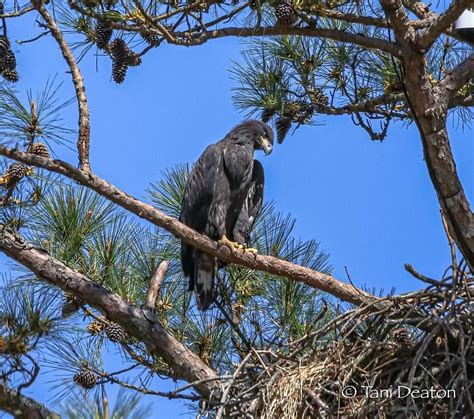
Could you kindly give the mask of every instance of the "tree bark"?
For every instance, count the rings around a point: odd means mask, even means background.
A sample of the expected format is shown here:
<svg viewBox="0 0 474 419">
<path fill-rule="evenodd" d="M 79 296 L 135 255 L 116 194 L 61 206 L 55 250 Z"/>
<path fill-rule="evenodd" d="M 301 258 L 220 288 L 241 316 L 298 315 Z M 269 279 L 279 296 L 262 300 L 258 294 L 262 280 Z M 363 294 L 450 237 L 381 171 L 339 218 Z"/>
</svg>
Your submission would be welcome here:
<svg viewBox="0 0 474 419">
<path fill-rule="evenodd" d="M 7 387 L 0 383 L 0 409 L 10 414 L 16 418 L 23 419 L 60 419 L 59 415 L 49 410 L 44 406 L 34 400 L 19 393 L 15 390 Z"/>
<path fill-rule="evenodd" d="M 425 59 L 425 38 L 420 38 L 408 25 L 406 19 L 406 12 L 401 0 L 380 0 L 388 18 L 393 25 L 396 41 L 403 51 L 400 58 L 403 71 L 402 77 L 406 90 L 407 98 L 422 141 L 425 162 L 432 182 L 437 194 L 440 205 L 446 216 L 450 233 L 472 271 L 474 267 L 474 219 L 471 208 L 458 175 L 448 136 L 446 125 L 446 114 L 453 89 L 472 74 L 472 55 L 445 79 L 443 88 L 437 90 L 429 79 Z M 457 6 L 454 12 L 448 12 L 448 16 L 452 17 L 460 13 Z M 464 3 L 460 0 L 456 4 Z"/>
<path fill-rule="evenodd" d="M 81 274 L 71 269 L 45 252 L 35 248 L 12 230 L 0 224 L 0 250 L 4 253 L 35 273 L 40 278 L 69 292 L 104 313 L 108 319 L 119 324 L 130 334 L 146 344 L 149 349 L 164 359 L 173 371 L 171 375 L 175 378 L 182 379 L 190 383 L 197 382 L 195 388 L 203 398 L 210 399 L 213 394 L 217 395 L 217 381 L 211 381 L 218 378 L 217 373 L 168 332 L 157 319 L 153 312 L 147 309 L 140 309 L 125 301 L 120 297 Z"/>
<path fill-rule="evenodd" d="M 474 269 L 474 217 L 469 203 L 458 175 L 454 158 L 452 152 L 446 126 L 446 119 L 448 95 L 435 90 L 428 79 L 424 64 L 423 54 L 410 49 L 402 61 L 405 75 L 405 84 L 422 142 L 425 162 L 432 182 L 437 194 L 440 205 L 446 215 L 449 226 L 450 232 L 470 268 Z"/>
</svg>

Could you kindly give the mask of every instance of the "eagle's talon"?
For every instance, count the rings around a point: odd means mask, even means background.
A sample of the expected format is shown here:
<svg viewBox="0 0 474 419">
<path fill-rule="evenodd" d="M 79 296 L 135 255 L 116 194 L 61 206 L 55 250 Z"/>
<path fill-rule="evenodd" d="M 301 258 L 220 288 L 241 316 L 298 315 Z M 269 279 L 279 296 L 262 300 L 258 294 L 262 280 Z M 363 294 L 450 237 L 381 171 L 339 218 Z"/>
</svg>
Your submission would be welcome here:
<svg viewBox="0 0 474 419">
<path fill-rule="evenodd" d="M 253 254 L 256 255 L 258 254 L 258 250 L 255 248 L 245 248 L 245 251 Z"/>
<path fill-rule="evenodd" d="M 232 250 L 236 250 L 243 249 L 245 252 L 245 247 L 241 244 L 237 242 L 231 241 L 230 238 L 229 240 L 225 234 L 219 241 L 218 243 L 221 245 L 224 245 L 228 247 Z"/>
</svg>

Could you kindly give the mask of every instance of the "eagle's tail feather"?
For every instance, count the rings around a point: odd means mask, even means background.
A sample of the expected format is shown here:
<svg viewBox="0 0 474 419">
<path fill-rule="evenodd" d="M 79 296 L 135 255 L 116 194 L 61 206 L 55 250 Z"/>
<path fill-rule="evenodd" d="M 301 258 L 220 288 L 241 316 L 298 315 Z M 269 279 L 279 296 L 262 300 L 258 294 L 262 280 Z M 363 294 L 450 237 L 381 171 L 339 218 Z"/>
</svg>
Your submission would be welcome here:
<svg viewBox="0 0 474 419">
<path fill-rule="evenodd" d="M 192 279 L 194 284 L 194 288 L 198 310 L 207 310 L 214 301 L 215 300 L 214 285 L 215 263 L 214 256 L 209 255 L 200 251 L 196 250 L 194 252 L 194 274 Z"/>
</svg>

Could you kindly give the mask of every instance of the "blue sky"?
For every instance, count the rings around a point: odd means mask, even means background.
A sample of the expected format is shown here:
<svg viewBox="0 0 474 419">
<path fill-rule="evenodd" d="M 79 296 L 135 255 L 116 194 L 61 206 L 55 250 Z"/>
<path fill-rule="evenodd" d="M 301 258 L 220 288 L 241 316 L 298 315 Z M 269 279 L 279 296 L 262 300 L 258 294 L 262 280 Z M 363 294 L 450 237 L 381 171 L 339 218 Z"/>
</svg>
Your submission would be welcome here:
<svg viewBox="0 0 474 419">
<path fill-rule="evenodd" d="M 291 213 L 297 220 L 296 233 L 305 239 L 315 238 L 320 241 L 323 249 L 330 253 L 335 276 L 346 280 L 344 266 L 348 269 L 356 285 L 388 290 L 395 286 L 399 293 L 414 290 L 423 286 L 403 270 L 403 263 L 411 263 L 419 271 L 429 276 L 438 277 L 449 264 L 449 251 L 440 219 L 438 203 L 424 163 L 419 137 L 414 127 L 405 127 L 399 124 L 392 128 L 386 141 L 382 143 L 371 142 L 364 131 L 353 126 L 348 117 L 323 117 L 318 120 L 325 125 L 301 128 L 267 157 L 259 156 L 266 170 L 266 199 L 275 201 L 278 210 Z M 245 46 L 235 39 L 225 39 L 194 48 L 162 46 L 145 57 L 142 67 L 131 69 L 124 85 L 118 86 L 110 80 L 111 61 L 103 57 L 97 59 L 90 54 L 81 64 L 85 79 L 92 117 L 92 167 L 95 172 L 135 196 L 142 197 L 148 184 L 159 178 L 162 170 L 178 163 L 193 162 L 207 145 L 220 139 L 233 126 L 245 117 L 231 106 L 232 88 L 237 86 L 228 73 L 232 60 L 239 60 L 239 51 Z M 37 42 L 16 47 L 18 67 L 22 79 L 18 86 L 19 90 L 43 88 L 49 76 L 57 74 L 65 83 L 62 89 L 65 99 L 74 95 L 65 64 L 51 39 L 44 38 Z M 458 169 L 468 197 L 474 203 L 474 151 L 472 132 L 458 130 L 450 123 L 450 134 Z M 188 410 L 175 401 L 146 399 L 154 403 L 158 417 L 181 417 Z M 38 33 L 31 20 L 25 19 L 9 25 L 11 39 L 25 39 Z M 37 386 L 29 393 L 43 401 L 47 401 L 47 387 Z M 73 127 L 77 119 L 75 107 L 71 106 L 64 113 L 65 120 Z M 62 148 L 57 148 L 57 156 L 75 162 L 73 154 Z"/>
</svg>

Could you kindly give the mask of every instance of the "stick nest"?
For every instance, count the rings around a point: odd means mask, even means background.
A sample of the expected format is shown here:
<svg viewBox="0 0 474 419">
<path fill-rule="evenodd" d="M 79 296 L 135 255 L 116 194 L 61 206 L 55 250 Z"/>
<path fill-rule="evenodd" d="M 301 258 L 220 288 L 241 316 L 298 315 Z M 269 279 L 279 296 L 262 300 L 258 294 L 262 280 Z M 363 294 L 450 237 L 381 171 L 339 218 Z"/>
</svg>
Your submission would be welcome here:
<svg viewBox="0 0 474 419">
<path fill-rule="evenodd" d="M 223 417 L 298 418 L 355 417 L 433 417 L 474 417 L 474 344 L 473 340 L 474 320 L 474 282 L 472 276 L 457 268 L 456 273 L 441 281 L 429 280 L 430 286 L 424 291 L 401 296 L 384 298 L 345 312 L 309 335 L 292 344 L 288 351 L 254 350 L 254 355 L 244 360 L 249 365 L 240 367 L 240 374 L 230 385 L 229 397 L 220 408 Z"/>
</svg>

